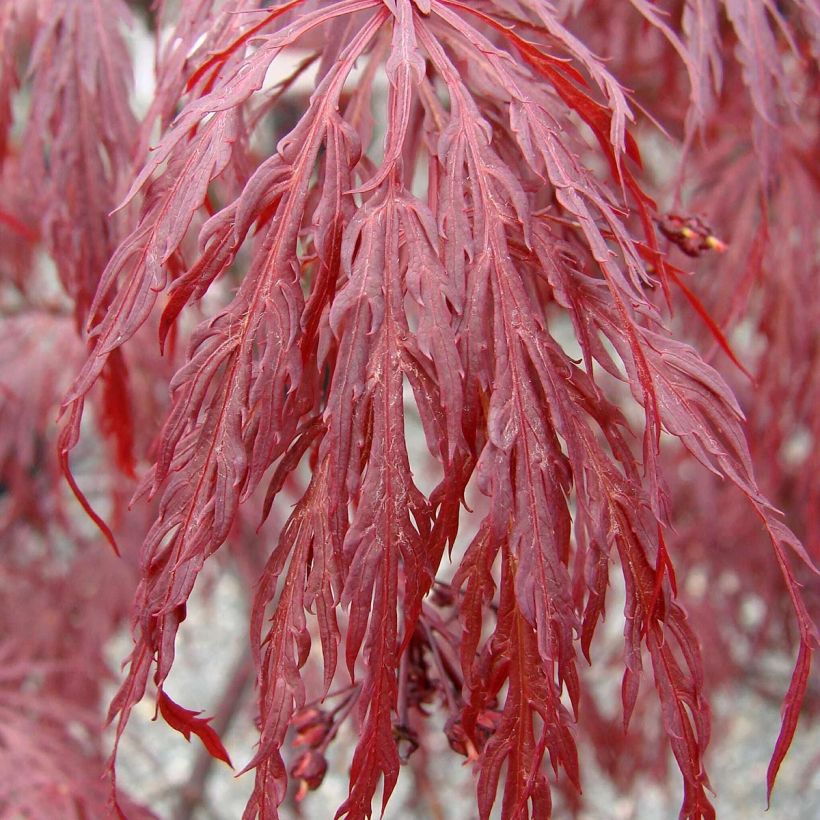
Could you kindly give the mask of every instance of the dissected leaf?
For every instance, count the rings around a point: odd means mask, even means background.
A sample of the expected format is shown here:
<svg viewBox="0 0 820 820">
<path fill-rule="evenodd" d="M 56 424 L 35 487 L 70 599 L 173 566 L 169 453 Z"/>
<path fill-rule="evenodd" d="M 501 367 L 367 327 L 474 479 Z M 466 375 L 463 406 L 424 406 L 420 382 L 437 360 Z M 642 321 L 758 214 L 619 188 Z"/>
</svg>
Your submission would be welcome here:
<svg viewBox="0 0 820 820">
<path fill-rule="evenodd" d="M 179 732 L 189 741 L 192 733 L 198 736 L 209 753 L 214 757 L 232 766 L 229 756 L 216 732 L 208 725 L 211 718 L 198 718 L 202 711 L 193 711 L 180 706 L 171 699 L 164 691 L 160 691 L 158 697 L 158 710 L 167 724 Z"/>
<path fill-rule="evenodd" d="M 164 691 L 191 595 L 216 553 L 234 557 L 249 599 L 260 740 L 245 769 L 256 776 L 244 818 L 276 818 L 295 778 L 300 801 L 335 764 L 328 748 L 346 724 L 358 732 L 339 818 L 370 818 L 379 789 L 384 810 L 405 764 L 416 766 L 420 785 L 437 713 L 451 748 L 472 764 L 479 817 L 549 817 L 556 794 L 570 809 L 581 807 L 578 738 L 588 731 L 611 774 L 629 782 L 670 750 L 683 780 L 682 818 L 714 818 L 705 763 L 712 722 L 703 677 L 748 647 L 797 645 L 798 656 L 767 778 L 769 795 L 809 692 L 816 598 L 818 381 L 815 216 L 817 14 L 810 5 L 691 0 L 682 3 L 413 0 L 256 3 L 245 0 L 158 2 L 145 12 L 155 40 L 155 91 L 139 116 L 132 110 L 127 8 L 123 3 L 3 0 L 0 7 L 0 290 L 3 325 L 35 365 L 30 390 L 5 341 L 0 450 L 0 532 L 47 543 L 76 525 L 52 485 L 59 465 L 81 505 L 127 562 L 140 541 L 129 669 L 110 705 L 115 755 L 132 711 L 154 681 L 165 722 L 230 763 L 208 719 L 175 703 Z M 605 666 L 609 651 L 596 640 L 615 575 L 623 592 L 623 648 L 611 662 L 621 680 L 621 715 L 598 705 L 579 658 Z M 48 430 L 40 402 L 58 362 L 66 371 L 61 430 L 32 444 L 26 414 Z M 31 340 L 52 314 L 69 315 L 87 344 L 42 351 Z M 51 730 L 42 756 L 16 736 L 28 759 L 47 762 L 69 742 Z M 766 604 L 762 627 L 744 625 L 743 607 L 755 589 Z M 719 372 L 721 351 L 754 381 L 731 388 Z M 57 449 L 41 478 L 43 441 Z M 698 604 L 695 577 L 715 579 Z M 612 763 L 621 742 L 635 767 Z M 796 636 L 787 633 L 785 605 L 796 613 Z M 675 149 L 652 141 L 659 122 Z M 698 479 L 686 478 L 694 460 L 705 468 Z M 721 646 L 718 662 L 698 644 Z M 106 439 L 95 452 L 89 426 Z"/>
</svg>

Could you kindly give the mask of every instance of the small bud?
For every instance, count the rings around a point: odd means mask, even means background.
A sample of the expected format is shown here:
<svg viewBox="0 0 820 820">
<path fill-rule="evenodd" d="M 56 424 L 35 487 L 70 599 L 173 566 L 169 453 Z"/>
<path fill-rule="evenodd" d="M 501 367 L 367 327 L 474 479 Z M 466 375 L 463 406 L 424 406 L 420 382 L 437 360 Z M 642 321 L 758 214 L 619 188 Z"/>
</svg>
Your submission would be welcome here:
<svg viewBox="0 0 820 820">
<path fill-rule="evenodd" d="M 455 752 L 468 758 L 468 760 L 474 760 L 478 758 L 478 753 L 474 745 L 468 737 L 462 725 L 460 716 L 454 716 L 449 719 L 445 725 L 444 731 L 450 746 Z"/>
<path fill-rule="evenodd" d="M 306 707 L 295 712 L 289 723 L 298 731 L 325 721 L 326 717 L 326 713 L 321 709 L 317 707 Z"/>
<path fill-rule="evenodd" d="M 298 732 L 293 742 L 293 747 L 306 747 L 315 748 L 322 744 L 327 736 L 329 725 L 314 725 Z"/>
<path fill-rule="evenodd" d="M 432 602 L 439 607 L 448 607 L 453 606 L 456 602 L 456 595 L 450 586 L 440 583 L 435 585 L 430 595 Z"/>
<path fill-rule="evenodd" d="M 324 710 L 314 707 L 307 707 L 294 714 L 290 722 L 296 730 L 296 737 L 293 742 L 294 747 L 306 746 L 313 748 L 318 747 L 325 739 L 332 725 L 332 719 Z"/>
<path fill-rule="evenodd" d="M 680 248 L 686 254 L 693 257 L 699 256 L 705 251 L 713 250 L 722 253 L 727 249 L 727 245 L 715 236 L 710 228 L 704 220 L 696 216 L 684 216 L 669 213 L 659 218 L 658 227 L 661 233 Z"/>
<path fill-rule="evenodd" d="M 493 734 L 496 730 L 501 720 L 501 714 L 496 710 L 487 709 L 481 712 L 475 724 L 489 735 Z"/>
<path fill-rule="evenodd" d="M 725 252 L 728 248 L 726 244 L 716 237 L 712 235 L 706 237 L 705 243 L 709 246 L 710 249 L 714 250 L 719 253 Z"/>
<path fill-rule="evenodd" d="M 300 794 L 304 791 L 317 789 L 321 784 L 326 774 L 328 766 L 327 761 L 323 754 L 314 750 L 309 750 L 300 755 L 291 768 L 290 773 L 292 777 L 301 781 Z"/>
</svg>

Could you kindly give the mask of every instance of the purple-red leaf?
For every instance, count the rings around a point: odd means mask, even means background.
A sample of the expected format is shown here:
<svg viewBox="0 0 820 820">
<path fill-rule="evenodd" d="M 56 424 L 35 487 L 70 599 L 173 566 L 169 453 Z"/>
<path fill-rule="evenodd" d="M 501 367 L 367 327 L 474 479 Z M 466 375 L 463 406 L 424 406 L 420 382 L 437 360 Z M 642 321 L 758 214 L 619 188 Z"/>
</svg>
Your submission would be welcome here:
<svg viewBox="0 0 820 820">
<path fill-rule="evenodd" d="M 192 733 L 198 736 L 211 756 L 224 762 L 233 769 L 233 767 L 228 754 L 215 730 L 208 725 L 212 718 L 200 718 L 201 711 L 194 711 L 184 708 L 173 701 L 164 691 L 160 691 L 158 697 L 158 706 L 160 713 L 167 724 L 172 728 L 179 732 L 189 741 Z"/>
</svg>

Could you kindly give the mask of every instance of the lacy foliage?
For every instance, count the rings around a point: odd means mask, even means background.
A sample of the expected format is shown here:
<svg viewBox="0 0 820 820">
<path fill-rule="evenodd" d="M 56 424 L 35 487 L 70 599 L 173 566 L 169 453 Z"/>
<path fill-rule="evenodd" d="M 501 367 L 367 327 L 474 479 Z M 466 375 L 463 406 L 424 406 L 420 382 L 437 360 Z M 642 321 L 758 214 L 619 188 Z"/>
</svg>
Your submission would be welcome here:
<svg viewBox="0 0 820 820">
<path fill-rule="evenodd" d="M 344 718 L 353 713 L 360 732 L 339 817 L 368 818 L 379 785 L 386 805 L 408 752 L 421 741 L 425 703 L 443 708 L 451 747 L 474 762 L 478 816 L 549 817 L 554 786 L 581 783 L 575 724 L 586 699 L 578 660 L 591 658 L 614 565 L 626 591 L 622 688 L 624 728 L 635 710 L 644 666 L 650 666 L 666 739 L 683 778 L 682 818 L 714 818 L 704 757 L 711 729 L 699 642 L 678 599 L 673 559 L 686 540 L 672 535 L 664 440 L 673 439 L 752 509 L 793 609 L 800 647 L 769 774 L 769 791 L 795 730 L 818 634 L 795 579 L 793 557 L 813 561 L 755 481 L 740 406 L 721 375 L 671 328 L 668 308 L 680 297 L 715 345 L 737 362 L 725 335 L 744 307 L 717 291 L 737 280 L 715 275 L 715 293 L 694 293 L 663 236 L 694 257 L 726 250 L 703 222 L 659 212 L 632 133 L 653 128 L 637 103 L 647 106 L 682 143 L 685 158 L 736 156 L 733 140 L 752 138 L 751 171 L 732 178 L 759 191 L 748 207 L 748 188 L 732 188 L 702 159 L 690 176 L 739 216 L 721 265 L 765 278 L 747 259 L 728 264 L 735 247 L 780 254 L 770 224 L 812 235 L 813 219 L 794 211 L 796 184 L 817 195 L 808 167 L 818 134 L 796 115 L 811 94 L 818 17 L 811 3 L 790 3 L 783 14 L 770 2 L 572 3 L 576 17 L 542 1 L 463 3 L 452 0 L 295 0 L 274 6 L 241 0 L 160 5 L 155 97 L 140 121 L 127 105 L 131 66 L 118 24 L 128 12 L 120 3 L 4 0 L 0 11 L 0 152 L 4 176 L 41 178 L 39 214 L 0 200 L 0 229 L 15 237 L 8 270 L 25 271 L 25 249 L 39 240 L 53 259 L 77 321 L 85 325 L 90 351 L 64 398 L 59 459 L 77 495 L 114 542 L 68 469 L 87 399 L 92 396 L 114 461 L 126 475 L 145 465 L 134 499 L 154 499 L 156 518 L 143 534 L 130 666 L 109 711 L 119 738 L 152 677 L 165 720 L 228 759 L 211 727 L 163 693 L 187 602 L 205 563 L 230 538 L 245 503 L 264 495 L 266 513 L 303 465 L 310 476 L 270 551 L 262 531 L 253 549 L 269 554 L 254 591 L 250 634 L 258 673 L 259 745 L 247 767 L 257 779 L 244 817 L 276 817 L 290 781 L 282 749 L 293 726 L 307 747 L 290 772 L 308 787 L 318 787 L 326 769 L 324 754 Z M 155 328 L 172 365 L 169 408 L 150 448 L 135 432 L 134 358 L 141 327 Z M 783 334 L 806 288 L 794 263 L 765 296 L 767 339 Z M 17 77 L 12 55 L 29 44 L 31 111 L 18 151 L 8 147 Z M 407 418 L 417 414 L 441 481 L 428 491 L 410 468 Z M 811 317 L 777 349 L 802 366 L 817 396 L 817 339 Z M 765 378 L 788 369 L 764 359 L 754 370 L 775 408 L 788 387 Z M 464 544 L 464 497 L 478 490 L 478 533 Z M 303 672 L 315 642 L 322 653 L 322 683 L 311 692 Z M 279 113 L 298 84 L 312 87 L 292 123 Z M 736 565 L 737 530 L 720 531 L 720 552 Z M 333 712 L 313 705 L 344 680 L 343 699 Z M 274 85 L 270 68 L 295 52 L 294 69 Z M 801 488 L 800 510 L 817 503 L 817 482 Z M 657 87 L 661 65 L 677 95 Z M 373 118 L 377 105 L 386 110 L 383 136 Z M 564 341 L 569 327 L 579 353 L 574 359 Z M 788 170 L 804 158 L 799 184 Z M 818 533 L 803 530 L 812 551 Z"/>
</svg>

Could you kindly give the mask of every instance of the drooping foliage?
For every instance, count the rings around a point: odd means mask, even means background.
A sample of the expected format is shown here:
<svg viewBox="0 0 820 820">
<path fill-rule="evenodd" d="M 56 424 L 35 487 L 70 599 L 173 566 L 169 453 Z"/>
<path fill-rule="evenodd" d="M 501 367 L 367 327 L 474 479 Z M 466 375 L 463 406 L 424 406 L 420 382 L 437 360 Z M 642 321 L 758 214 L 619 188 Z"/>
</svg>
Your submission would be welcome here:
<svg viewBox="0 0 820 820">
<path fill-rule="evenodd" d="M 56 458 L 78 500 L 117 549 L 120 532 L 139 535 L 139 578 L 132 609 L 134 648 L 109 714 L 118 740 L 152 680 L 164 720 L 227 761 L 227 754 L 208 722 L 164 692 L 186 606 L 204 565 L 239 529 L 245 509 L 271 511 L 286 487 L 301 489 L 278 535 L 266 524 L 244 546 L 262 567 L 252 592 L 250 639 L 257 672 L 259 744 L 246 767 L 256 779 L 245 817 L 276 818 L 291 778 L 317 789 L 327 768 L 325 753 L 345 719 L 359 729 L 340 817 L 369 817 L 378 791 L 386 805 L 406 759 L 425 738 L 427 711 L 441 710 L 450 747 L 474 766 L 478 816 L 549 817 L 554 789 L 578 789 L 584 776 L 575 741 L 588 702 L 584 676 L 613 577 L 625 592 L 621 690 L 623 728 L 627 731 L 650 669 L 664 734 L 683 779 L 682 818 L 713 818 L 705 761 L 711 726 L 699 639 L 687 615 L 682 582 L 702 565 L 745 576 L 745 544 L 753 544 L 759 590 L 774 609 L 789 601 L 798 654 L 768 777 L 769 792 L 794 733 L 816 644 L 817 474 L 818 310 L 814 221 L 818 12 L 812 3 L 670 2 L 547 3 L 542 0 L 292 0 L 284 3 L 202 0 L 155 4 L 155 95 L 141 114 L 132 106 L 127 5 L 96 0 L 4 0 L 0 5 L 0 250 L 5 312 L 21 311 L 29 335 L 51 310 L 72 318 L 88 350 L 64 392 Z M 154 521 L 101 511 L 75 472 L 86 405 L 92 406 L 109 475 Z M 32 468 L 3 452 L 6 487 Z M 414 418 L 421 420 L 425 457 L 407 446 Z M 288 768 L 286 748 L 293 730 L 303 751 Z M 741 407 L 722 371 L 746 401 L 753 460 Z M 322 673 L 315 683 L 304 668 L 320 654 Z M 772 453 L 800 449 L 786 470 Z M 679 478 L 695 462 L 702 477 L 689 485 Z M 733 600 L 722 611 L 741 628 Z"/>
<path fill-rule="evenodd" d="M 128 619 L 129 602 L 135 583 L 133 566 L 109 554 L 101 554 L 97 530 L 73 514 L 72 496 L 61 489 L 54 420 L 62 395 L 83 358 L 83 348 L 70 317 L 55 315 L 31 305 L 14 316 L 5 315 L 0 330 L 0 533 L 3 555 L 0 573 L 0 814 L 11 817 L 104 817 L 110 800 L 110 787 L 99 777 L 108 755 L 100 731 L 99 701 L 111 677 L 104 653 L 105 644 Z M 123 797 L 123 808 L 131 818 L 154 816 Z M 101 483 L 97 497 L 116 501 L 119 493 Z"/>
</svg>

